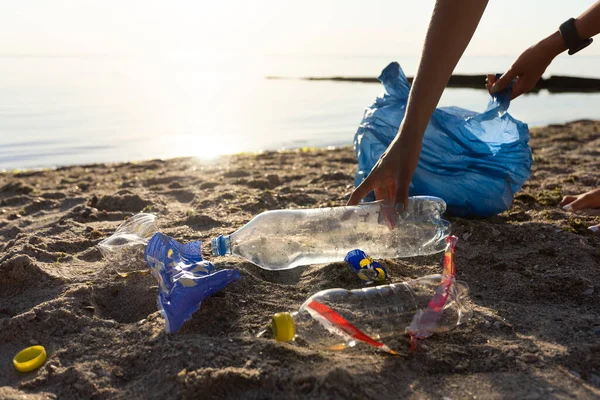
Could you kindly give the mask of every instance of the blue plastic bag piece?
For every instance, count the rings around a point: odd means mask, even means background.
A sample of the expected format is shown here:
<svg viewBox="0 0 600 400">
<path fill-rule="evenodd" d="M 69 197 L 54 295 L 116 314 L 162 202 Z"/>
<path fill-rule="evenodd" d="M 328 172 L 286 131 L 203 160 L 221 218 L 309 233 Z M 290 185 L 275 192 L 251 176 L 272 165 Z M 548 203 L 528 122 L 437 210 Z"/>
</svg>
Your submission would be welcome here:
<svg viewBox="0 0 600 400">
<path fill-rule="evenodd" d="M 377 262 L 376 262 L 363 251 L 356 248 L 348 253 L 344 260 L 358 276 L 364 285 L 370 284 L 374 282 L 378 282 L 385 281 L 388 277 L 386 269 Z"/>
<path fill-rule="evenodd" d="M 201 241 L 195 241 L 185 244 L 181 244 L 174 239 L 159 232 L 152 236 L 146 247 L 144 257 L 152 272 L 159 284 L 159 291 L 156 305 L 166 321 L 165 329 L 167 333 L 176 332 L 191 315 L 198 310 L 201 303 L 204 299 L 216 293 L 241 277 L 239 270 L 235 269 L 228 269 L 217 271 L 212 263 L 203 260 L 201 254 Z"/>
<path fill-rule="evenodd" d="M 507 113 L 511 96 L 511 86 L 492 97 L 485 112 L 479 113 L 456 107 L 443 107 L 435 110 L 424 134 L 420 158 L 409 189 L 409 196 L 426 195 L 439 197 L 446 201 L 450 213 L 459 216 L 491 216 L 509 209 L 515 194 L 529 177 L 532 161 L 532 154 L 528 144 L 529 132 L 527 125 Z M 404 117 L 410 86 L 398 63 L 393 62 L 384 69 L 379 78 L 385 90 L 366 111 L 354 139 L 355 149 L 358 161 L 358 169 L 355 180 L 356 187 L 363 181 L 396 135 Z M 366 200 L 374 200 L 372 192 Z"/>
</svg>

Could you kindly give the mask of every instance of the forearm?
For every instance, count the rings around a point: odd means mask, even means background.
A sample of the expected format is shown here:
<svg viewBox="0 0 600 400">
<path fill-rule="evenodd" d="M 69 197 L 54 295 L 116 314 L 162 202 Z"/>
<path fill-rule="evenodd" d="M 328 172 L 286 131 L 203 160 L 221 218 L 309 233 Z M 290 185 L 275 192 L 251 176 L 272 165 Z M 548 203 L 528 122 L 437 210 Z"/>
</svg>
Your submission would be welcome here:
<svg viewBox="0 0 600 400">
<path fill-rule="evenodd" d="M 455 67 L 471 39 L 481 18 L 487 4 L 487 0 L 437 0 L 434 9 L 427 33 L 418 70 L 413 83 L 408 101 L 406 114 L 399 135 L 414 135 L 415 140 L 421 140 L 426 127 Z"/>
<path fill-rule="evenodd" d="M 582 14 L 578 17 L 575 23 L 576 28 L 581 39 L 583 39 L 592 37 L 600 33 L 600 1 L 598 1 L 589 8 Z"/>
<path fill-rule="evenodd" d="M 600 1 L 598 1 L 584 12 L 576 19 L 575 24 L 578 34 L 581 39 L 585 39 L 590 38 L 600 33 Z M 548 55 L 553 58 L 568 49 L 567 48 L 558 30 L 538 43 L 546 50 Z"/>
</svg>

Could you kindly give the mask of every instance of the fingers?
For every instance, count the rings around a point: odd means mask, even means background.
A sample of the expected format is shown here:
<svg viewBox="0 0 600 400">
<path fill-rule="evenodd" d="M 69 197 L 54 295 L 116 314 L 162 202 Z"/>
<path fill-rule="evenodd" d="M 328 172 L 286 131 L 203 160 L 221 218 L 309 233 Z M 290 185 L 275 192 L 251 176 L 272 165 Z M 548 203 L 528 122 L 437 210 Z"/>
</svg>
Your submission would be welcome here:
<svg viewBox="0 0 600 400">
<path fill-rule="evenodd" d="M 496 80 L 489 90 L 491 94 L 495 94 L 506 88 L 511 81 L 517 76 L 517 73 L 513 71 L 515 70 L 510 69 L 502 75 L 498 80 Z"/>
<path fill-rule="evenodd" d="M 525 79 L 518 77 L 516 81 L 512 88 L 511 101 L 527 91 Z"/>
<path fill-rule="evenodd" d="M 518 97 L 524 93 L 528 92 L 535 87 L 537 80 L 526 74 L 519 75 L 511 69 L 504 74 L 498 79 L 496 80 L 494 76 L 488 74 L 487 83 L 487 87 L 490 94 L 495 94 L 504 89 L 516 78 L 516 80 L 512 87 L 512 93 L 511 100 Z"/>
<path fill-rule="evenodd" d="M 396 226 L 395 218 L 395 214 L 394 207 L 387 205 L 383 204 L 385 205 L 382 205 L 381 210 L 383 218 L 383 223 L 387 226 L 392 229 Z"/>
<path fill-rule="evenodd" d="M 589 208 L 592 208 L 592 202 L 590 196 L 583 195 L 581 196 L 576 197 L 576 199 L 564 206 L 562 208 L 567 211 L 577 211 Z"/>
<path fill-rule="evenodd" d="M 495 75 L 493 74 L 489 74 L 487 75 L 486 84 L 486 88 L 491 95 L 491 88 L 496 81 Z"/>
<path fill-rule="evenodd" d="M 569 195 L 568 196 L 564 196 L 560 203 L 559 202 L 559 207 L 563 207 L 577 199 L 577 196 L 573 196 Z"/>
<path fill-rule="evenodd" d="M 585 196 L 589 197 L 590 201 L 590 206 L 591 208 L 600 209 L 600 188 L 596 189 L 586 193 Z"/>
<path fill-rule="evenodd" d="M 564 209 L 568 211 L 576 211 L 586 209 L 596 209 L 600 208 L 600 188 L 590 191 L 578 196 L 565 196 L 559 205 Z"/>
<path fill-rule="evenodd" d="M 389 198 L 388 196 L 388 192 L 387 188 L 385 189 L 377 189 L 374 191 L 376 200 L 377 201 L 383 200 L 385 202 L 383 203 L 388 203 L 387 200 Z"/>
<path fill-rule="evenodd" d="M 368 195 L 373 190 L 375 193 L 376 200 L 381 200 L 391 206 L 395 205 L 394 201 L 396 190 L 396 183 L 392 180 L 388 182 L 382 181 L 380 178 L 369 175 L 352 193 L 347 203 L 350 206 L 359 204 L 362 199 Z"/>
<path fill-rule="evenodd" d="M 567 211 L 577 211 L 585 209 L 596 208 L 600 208 L 600 189 L 597 189 L 578 196 L 564 196 L 562 200 L 558 205 Z M 588 227 L 590 231 L 596 234 L 600 234 L 600 224 L 599 224 Z"/>
<path fill-rule="evenodd" d="M 354 205 L 358 205 L 362 199 L 368 195 L 372 189 L 371 184 L 369 177 L 367 177 L 352 193 L 347 203 L 348 206 Z"/>
<path fill-rule="evenodd" d="M 395 207 L 397 203 L 395 200 L 396 194 L 397 186 L 395 181 L 392 181 L 390 185 L 389 187 L 388 185 L 387 202 L 393 207 Z"/>
<path fill-rule="evenodd" d="M 402 207 L 401 208 L 401 210 L 397 210 L 397 211 L 402 212 L 405 210 L 408 202 L 408 197 L 410 182 L 402 184 L 401 184 L 397 186 L 395 193 L 395 198 L 394 196 L 396 207 Z M 399 206 L 399 204 L 402 204 L 402 206 Z"/>
<path fill-rule="evenodd" d="M 526 93 L 533 89 L 537 83 L 537 79 L 533 78 L 530 76 L 519 76 L 517 80 L 513 86 L 512 91 L 512 95 L 511 100 L 516 98 L 520 96 L 521 94 Z"/>
</svg>

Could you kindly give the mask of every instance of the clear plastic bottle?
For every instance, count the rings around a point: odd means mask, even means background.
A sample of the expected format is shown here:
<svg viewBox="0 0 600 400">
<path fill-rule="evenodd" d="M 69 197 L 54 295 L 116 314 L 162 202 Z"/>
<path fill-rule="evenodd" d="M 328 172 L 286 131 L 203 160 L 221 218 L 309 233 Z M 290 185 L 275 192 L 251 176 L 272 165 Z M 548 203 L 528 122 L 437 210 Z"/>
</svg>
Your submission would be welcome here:
<svg viewBox="0 0 600 400">
<path fill-rule="evenodd" d="M 390 338 L 403 332 L 409 333 L 415 344 L 417 339 L 425 338 L 434 333 L 450 330 L 470 317 L 472 311 L 467 303 L 468 289 L 466 283 L 454 281 L 454 250 L 457 239 L 449 236 L 444 261 L 444 272 L 440 275 L 431 275 L 401 283 L 353 290 L 339 289 L 328 289 L 315 294 L 305 301 L 297 312 L 291 313 L 284 312 L 275 314 L 271 322 L 271 331 L 276 340 L 281 341 L 302 340 L 315 347 L 338 350 L 363 342 L 391 353 L 396 353 L 385 344 Z"/>
<path fill-rule="evenodd" d="M 378 347 L 385 351 L 392 352 L 385 344 L 391 337 L 407 331 L 417 316 L 422 314 L 435 294 L 442 281 L 442 275 L 432 275 L 402 283 L 355 290 L 331 289 L 318 292 L 307 300 L 300 308 L 298 312 L 290 313 L 278 313 L 273 316 L 271 327 L 274 338 L 279 341 L 302 340 L 312 346 L 332 350 L 340 350 L 362 342 Z M 470 310 L 465 303 L 468 291 L 467 285 L 461 282 L 451 285 L 450 294 L 435 328 L 430 333 L 448 331 L 470 317 Z"/>
<path fill-rule="evenodd" d="M 443 251 L 445 247 L 445 239 L 450 232 L 450 223 L 441 218 L 446 208 L 446 204 L 442 199 L 426 196 L 410 197 L 405 211 L 400 213 L 380 202 L 369 203 L 353 206 L 314 209 L 276 210 L 261 213 L 233 234 L 212 239 L 212 251 L 214 256 L 234 254 L 240 256 L 265 269 L 274 270 L 282 270 L 304 265 L 342 261 L 349 251 L 359 248 L 374 258 L 391 258 L 433 254 Z"/>
</svg>

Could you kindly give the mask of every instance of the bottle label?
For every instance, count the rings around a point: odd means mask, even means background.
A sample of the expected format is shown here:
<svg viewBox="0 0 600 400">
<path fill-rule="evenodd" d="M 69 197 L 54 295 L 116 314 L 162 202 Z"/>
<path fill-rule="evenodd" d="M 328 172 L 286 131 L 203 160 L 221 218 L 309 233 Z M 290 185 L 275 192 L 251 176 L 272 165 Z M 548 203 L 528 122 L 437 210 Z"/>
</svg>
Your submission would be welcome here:
<svg viewBox="0 0 600 400">
<path fill-rule="evenodd" d="M 360 330 L 349 322 L 342 316 L 325 304 L 312 300 L 306 307 L 306 309 L 314 319 L 320 322 L 325 328 L 331 332 L 343 335 L 355 340 L 361 341 L 391 354 L 396 355 L 400 354 L 391 349 L 386 345 L 372 338 Z"/>
</svg>

